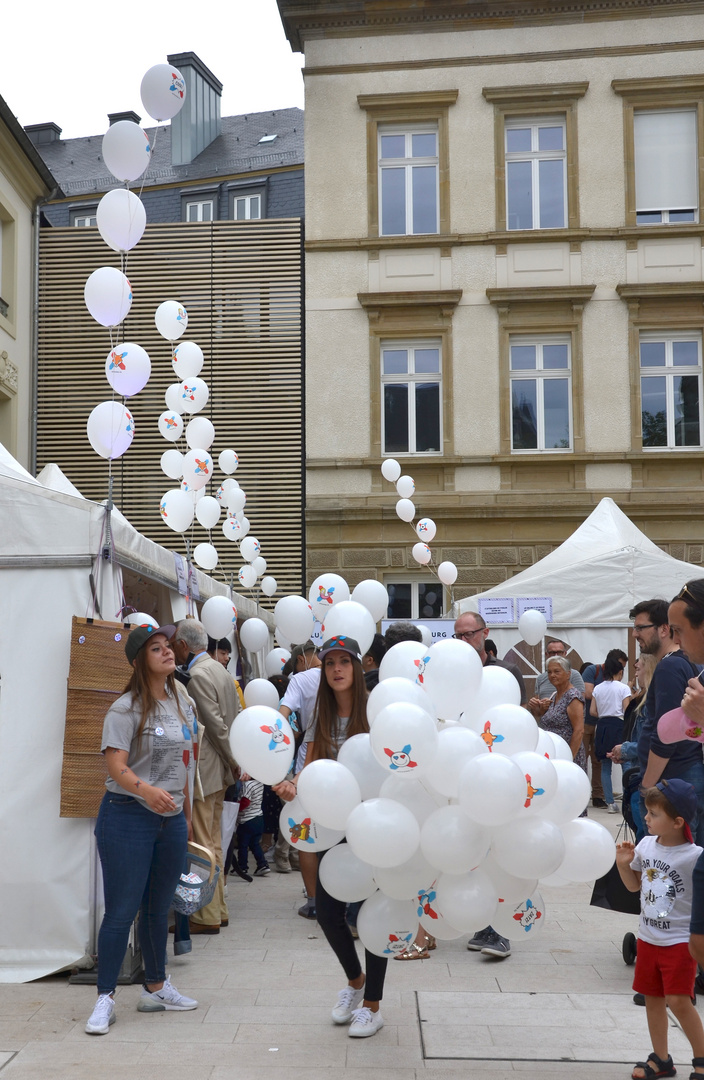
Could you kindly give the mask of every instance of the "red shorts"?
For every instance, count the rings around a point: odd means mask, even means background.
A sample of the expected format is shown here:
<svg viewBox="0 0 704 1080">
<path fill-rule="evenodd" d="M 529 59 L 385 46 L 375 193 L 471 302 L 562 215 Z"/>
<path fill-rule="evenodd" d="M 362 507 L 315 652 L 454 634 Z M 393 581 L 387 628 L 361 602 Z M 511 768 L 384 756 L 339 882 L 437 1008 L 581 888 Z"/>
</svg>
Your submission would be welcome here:
<svg viewBox="0 0 704 1080">
<path fill-rule="evenodd" d="M 644 995 L 662 998 L 669 995 L 693 996 L 694 991 L 694 981 L 697 967 L 696 962 L 690 955 L 687 943 L 679 943 L 669 946 L 660 946 L 638 939 L 636 962 L 633 985 L 633 990 Z"/>
</svg>

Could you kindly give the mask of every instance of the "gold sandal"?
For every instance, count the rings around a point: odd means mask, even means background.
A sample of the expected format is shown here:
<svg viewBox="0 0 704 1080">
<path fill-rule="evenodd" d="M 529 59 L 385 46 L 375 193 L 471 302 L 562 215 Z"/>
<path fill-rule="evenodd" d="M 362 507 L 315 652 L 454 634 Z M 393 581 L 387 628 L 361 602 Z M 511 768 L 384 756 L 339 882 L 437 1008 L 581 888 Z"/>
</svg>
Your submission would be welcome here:
<svg viewBox="0 0 704 1080">
<path fill-rule="evenodd" d="M 394 957 L 395 960 L 407 961 L 414 960 L 420 960 L 429 958 L 429 951 L 427 945 L 421 946 L 413 943 L 402 952 Z"/>
</svg>

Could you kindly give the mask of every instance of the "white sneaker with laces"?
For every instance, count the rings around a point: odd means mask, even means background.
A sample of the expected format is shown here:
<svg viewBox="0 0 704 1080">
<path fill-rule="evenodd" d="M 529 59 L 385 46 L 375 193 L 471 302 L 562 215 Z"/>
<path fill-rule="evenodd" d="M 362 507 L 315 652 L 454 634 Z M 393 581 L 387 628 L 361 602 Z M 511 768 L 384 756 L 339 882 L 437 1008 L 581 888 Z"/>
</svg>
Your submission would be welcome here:
<svg viewBox="0 0 704 1080">
<path fill-rule="evenodd" d="M 85 1028 L 86 1033 L 97 1035 L 107 1034 L 109 1030 L 109 1026 L 115 1022 L 115 1005 L 113 997 L 109 994 L 100 994 Z"/>
<path fill-rule="evenodd" d="M 198 1005 L 197 1001 L 180 994 L 172 984 L 168 976 L 160 990 L 151 993 L 144 986 L 137 1007 L 138 1011 L 148 1012 L 163 1011 L 188 1011 L 196 1009 Z"/>
<path fill-rule="evenodd" d="M 354 1010 L 353 1019 L 348 1032 L 349 1036 L 362 1038 L 371 1036 L 377 1033 L 383 1026 L 384 1022 L 382 1017 L 380 1011 L 374 1012 L 368 1007 L 362 1007 Z"/>
<path fill-rule="evenodd" d="M 364 997 L 364 987 L 357 990 L 350 986 L 346 986 L 343 990 L 339 992 L 337 1002 L 332 1011 L 332 1019 L 335 1024 L 344 1024 L 349 1023 L 353 1016 L 354 1011 L 358 1008 Z"/>
</svg>

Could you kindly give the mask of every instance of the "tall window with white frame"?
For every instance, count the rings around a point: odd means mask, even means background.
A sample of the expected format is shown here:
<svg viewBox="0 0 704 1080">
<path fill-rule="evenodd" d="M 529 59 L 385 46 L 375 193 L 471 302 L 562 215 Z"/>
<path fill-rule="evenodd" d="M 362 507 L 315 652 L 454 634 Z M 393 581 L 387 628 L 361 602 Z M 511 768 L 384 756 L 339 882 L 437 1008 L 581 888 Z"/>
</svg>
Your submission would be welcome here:
<svg viewBox="0 0 704 1080">
<path fill-rule="evenodd" d="M 571 345 L 569 336 L 542 337 L 511 337 L 510 342 L 510 371 L 512 426 L 512 452 L 572 450 L 571 353 Z"/>
<path fill-rule="evenodd" d="M 682 110 L 638 111 L 634 112 L 634 150 L 636 217 L 637 224 L 658 224 L 698 221 L 698 181 L 697 113 L 695 109 Z"/>
<path fill-rule="evenodd" d="M 438 342 L 417 342 L 412 344 L 402 343 L 384 343 L 381 348 L 382 414 L 382 453 L 387 454 L 436 454 L 442 452 L 442 397 L 441 348 Z"/>
<path fill-rule="evenodd" d="M 507 119 L 505 123 L 505 152 L 507 229 L 514 230 L 565 228 L 567 221 L 566 120 L 558 118 L 539 119 Z"/>
<path fill-rule="evenodd" d="M 389 597 L 387 612 L 387 618 L 393 620 L 436 619 L 443 615 L 443 587 L 438 581 L 426 580 L 384 580 Z"/>
<path fill-rule="evenodd" d="M 381 235 L 402 235 L 435 234 L 439 233 L 439 166 L 437 125 L 421 125 L 412 128 L 380 127 L 378 152 L 379 166 L 379 214 Z"/>
<path fill-rule="evenodd" d="M 244 194 L 246 195 L 236 196 L 233 200 L 233 217 L 235 221 L 261 219 L 261 195 L 257 194 Z"/>
<path fill-rule="evenodd" d="M 212 200 L 203 200 L 199 201 L 190 201 L 186 203 L 186 222 L 209 222 L 213 220 L 214 216 L 214 205 Z"/>
<path fill-rule="evenodd" d="M 642 333 L 640 337 L 640 360 L 642 443 L 644 449 L 698 447 L 702 445 L 702 341 L 700 333 L 682 333 L 672 334 Z"/>
</svg>

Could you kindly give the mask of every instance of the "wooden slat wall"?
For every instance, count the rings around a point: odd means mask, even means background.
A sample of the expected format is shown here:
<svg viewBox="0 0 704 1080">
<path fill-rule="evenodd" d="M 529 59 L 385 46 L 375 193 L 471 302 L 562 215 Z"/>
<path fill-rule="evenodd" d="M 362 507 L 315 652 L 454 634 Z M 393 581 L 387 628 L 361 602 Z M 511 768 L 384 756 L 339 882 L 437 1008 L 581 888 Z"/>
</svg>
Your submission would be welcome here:
<svg viewBox="0 0 704 1080">
<path fill-rule="evenodd" d="M 162 439 L 155 422 L 165 407 L 163 393 L 174 380 L 170 345 L 156 331 L 153 314 L 163 300 L 176 299 L 185 305 L 190 320 L 183 338 L 196 341 L 206 354 L 202 376 L 210 387 L 210 401 L 203 412 L 215 425 L 215 486 L 224 478 L 217 467 L 217 455 L 223 448 L 235 448 L 241 459 L 236 478 L 248 495 L 245 511 L 280 590 L 269 606 L 285 592 L 300 592 L 303 578 L 302 483 L 301 225 L 299 219 L 151 225 L 127 259 L 126 272 L 133 287 L 133 307 L 113 342 L 132 341 L 146 349 L 153 365 L 149 384 L 128 403 L 135 418 L 135 437 L 128 453 L 113 463 L 114 502 L 138 530 L 162 544 L 185 553 L 184 541 L 165 526 L 159 515 L 160 497 L 175 484 L 160 471 L 161 453 L 174 446 L 186 453 L 185 437 L 177 445 Z M 94 453 L 84 432 L 87 418 L 94 405 L 113 396 L 103 369 L 111 347 L 110 332 L 93 321 L 82 298 L 85 282 L 92 270 L 105 265 L 120 266 L 120 257 L 106 246 L 95 228 L 42 229 L 40 243 L 40 283 L 37 468 L 55 461 L 86 498 L 101 500 L 107 496 L 108 463 Z M 226 579 L 242 565 L 236 545 L 225 539 L 218 524 L 212 535 L 222 561 L 214 575 Z M 207 540 L 207 534 L 197 522 L 189 533 L 193 544 Z"/>
</svg>

